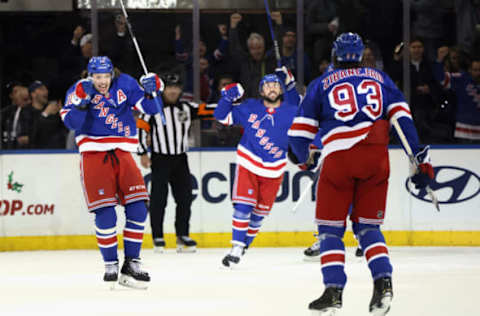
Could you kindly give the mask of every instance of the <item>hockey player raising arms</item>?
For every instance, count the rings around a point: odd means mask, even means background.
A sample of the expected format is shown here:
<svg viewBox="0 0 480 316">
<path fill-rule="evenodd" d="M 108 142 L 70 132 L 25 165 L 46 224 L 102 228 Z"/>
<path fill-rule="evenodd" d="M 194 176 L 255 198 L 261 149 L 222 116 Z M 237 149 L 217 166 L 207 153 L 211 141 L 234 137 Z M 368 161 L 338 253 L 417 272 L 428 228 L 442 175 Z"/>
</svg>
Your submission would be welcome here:
<svg viewBox="0 0 480 316">
<path fill-rule="evenodd" d="M 115 283 L 118 278 L 117 235 L 115 206 L 119 203 L 125 207 L 126 223 L 123 233 L 125 260 L 121 270 L 119 284 L 130 287 L 146 288 L 150 278 L 148 274 L 140 269 L 139 257 L 147 213 L 145 202 L 149 197 L 141 174 L 130 152 L 136 151 L 138 146 L 135 121 L 132 113 L 132 109 L 151 114 L 157 113 L 157 107 L 150 95 L 154 92 L 162 92 L 163 84 L 156 74 L 149 74 L 140 78 L 143 88 L 129 75 L 117 73 L 108 57 L 92 57 L 88 64 L 88 78 L 80 80 L 68 90 L 64 107 L 61 111 L 61 117 L 68 128 L 75 130 L 76 140 L 81 155 L 80 164 L 81 179 L 88 210 L 95 214 L 95 228 L 98 245 L 106 267 L 103 281 Z"/>
<path fill-rule="evenodd" d="M 392 269 L 385 240 L 380 228 L 384 220 L 389 173 L 388 143 L 389 139 L 389 121 L 396 119 L 401 127 L 414 154 L 419 168 L 411 180 L 420 188 L 425 188 L 433 177 L 433 168 L 429 162 L 428 147 L 421 148 L 408 106 L 402 94 L 387 75 L 379 70 L 360 66 L 364 47 L 362 40 L 357 34 L 343 33 L 335 40 L 333 52 L 335 70 L 316 79 L 309 85 L 307 92 L 289 132 L 289 144 L 299 162 L 306 161 L 308 154 L 308 146 L 319 129 L 322 134 L 322 163 L 317 189 L 316 220 L 318 227 L 322 273 L 325 289 L 321 297 L 310 303 L 309 310 L 317 311 L 322 315 L 333 315 L 342 305 L 342 293 L 347 279 L 344 271 L 345 249 L 342 239 L 344 234 L 349 205 L 353 206 L 351 217 L 354 232 L 358 237 L 374 281 L 373 295 L 369 304 L 369 311 L 375 315 L 385 315 L 389 310 L 393 295 L 392 286 Z"/>
<path fill-rule="evenodd" d="M 263 220 L 269 213 L 275 200 L 287 163 L 286 153 L 288 148 L 288 138 L 287 133 L 298 107 L 299 96 L 295 89 L 294 79 L 284 66 L 273 74 L 264 76 L 259 85 L 259 92 L 263 99 L 248 99 L 237 106 L 232 103 L 242 98 L 244 90 L 241 85 L 237 83 L 231 84 L 222 89 L 222 96 L 214 113 L 216 119 L 225 125 L 239 124 L 243 126 L 244 133 L 237 148 L 237 166 L 232 195 L 232 200 L 234 207 L 232 230 L 232 242 L 233 246 L 229 254 L 223 258 L 222 263 L 224 267 L 231 267 L 238 263 L 244 251 L 252 242 L 259 230 Z"/>
</svg>

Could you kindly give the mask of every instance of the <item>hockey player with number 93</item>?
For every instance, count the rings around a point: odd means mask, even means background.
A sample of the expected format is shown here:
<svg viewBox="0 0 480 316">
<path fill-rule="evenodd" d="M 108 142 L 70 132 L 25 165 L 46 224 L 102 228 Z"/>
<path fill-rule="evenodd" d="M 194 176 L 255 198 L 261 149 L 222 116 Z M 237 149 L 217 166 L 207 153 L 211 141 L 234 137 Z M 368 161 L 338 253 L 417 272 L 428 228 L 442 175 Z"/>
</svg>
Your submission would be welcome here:
<svg viewBox="0 0 480 316">
<path fill-rule="evenodd" d="M 78 81 L 67 91 L 65 105 L 60 113 L 63 121 L 68 128 L 75 130 L 76 140 L 81 156 L 80 161 L 81 181 L 88 210 L 95 214 L 95 227 L 97 242 L 105 264 L 104 280 L 112 288 L 117 280 L 121 285 L 138 288 L 146 288 L 151 277 L 140 268 L 140 252 L 147 213 L 145 202 L 148 198 L 148 193 L 140 171 L 130 154 L 137 151 L 138 143 L 136 125 L 132 110 L 153 114 L 159 112 L 151 94 L 163 92 L 163 84 L 157 75 L 150 73 L 139 78 L 143 88 L 130 75 L 118 73 L 108 57 L 91 57 L 87 67 L 89 77 Z M 125 260 L 118 278 L 119 263 L 117 252 L 117 220 L 115 207 L 118 203 L 125 207 L 126 223 L 123 233 Z"/>
<path fill-rule="evenodd" d="M 289 132 L 289 145 L 298 162 L 305 162 L 309 156 L 308 147 L 319 130 L 321 134 L 322 150 L 322 165 L 317 186 L 316 219 L 320 244 L 321 267 L 325 289 L 321 297 L 309 304 L 309 309 L 320 315 L 334 315 L 342 305 L 342 294 L 347 278 L 344 270 L 345 258 L 344 235 L 349 206 L 353 206 L 351 218 L 354 233 L 358 237 L 374 282 L 373 295 L 369 304 L 369 311 L 374 315 L 385 315 L 389 310 L 393 296 L 392 283 L 392 269 L 385 240 L 380 228 L 384 221 L 389 172 L 388 144 L 389 140 L 389 123 L 398 122 L 414 155 L 417 169 L 411 180 L 419 188 L 426 188 L 435 175 L 428 154 L 429 146 L 421 148 L 409 108 L 402 94 L 387 75 L 380 71 L 360 65 L 364 48 L 362 39 L 355 33 L 343 33 L 334 41 L 333 50 L 334 70 L 316 79 L 310 84 Z"/>
</svg>

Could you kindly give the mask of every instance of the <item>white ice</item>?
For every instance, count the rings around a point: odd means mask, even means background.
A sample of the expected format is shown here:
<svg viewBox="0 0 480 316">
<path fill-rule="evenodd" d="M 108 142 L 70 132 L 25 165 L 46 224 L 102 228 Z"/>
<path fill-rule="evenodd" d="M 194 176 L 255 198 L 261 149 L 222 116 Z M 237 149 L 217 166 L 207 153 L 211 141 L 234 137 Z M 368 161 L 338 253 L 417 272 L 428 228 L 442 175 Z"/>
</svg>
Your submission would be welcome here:
<svg viewBox="0 0 480 316">
<path fill-rule="evenodd" d="M 117 286 L 115 291 L 108 290 L 101 280 L 103 275 L 103 266 L 99 252 L 94 250 L 70 251 L 0 252 L 0 315 L 10 316 L 19 315 L 150 315 L 176 316 L 180 315 L 241 316 L 295 316 L 310 315 L 307 306 L 309 302 L 319 297 L 323 290 L 319 263 L 302 262 L 302 248 L 251 248 L 235 271 L 220 269 L 220 262 L 227 249 L 200 249 L 194 254 L 177 254 L 173 249 L 158 255 L 148 248 L 142 251 L 143 267 L 151 274 L 152 282 L 147 290 L 134 290 Z M 390 252 L 394 270 L 394 298 L 389 316 L 412 316 L 480 315 L 479 297 L 480 271 L 480 248 L 461 248 L 391 247 Z M 348 280 L 343 299 L 344 304 L 340 315 L 368 315 L 368 305 L 372 290 L 371 277 L 363 258 L 354 258 L 354 248 L 348 248 L 346 262 Z"/>
</svg>

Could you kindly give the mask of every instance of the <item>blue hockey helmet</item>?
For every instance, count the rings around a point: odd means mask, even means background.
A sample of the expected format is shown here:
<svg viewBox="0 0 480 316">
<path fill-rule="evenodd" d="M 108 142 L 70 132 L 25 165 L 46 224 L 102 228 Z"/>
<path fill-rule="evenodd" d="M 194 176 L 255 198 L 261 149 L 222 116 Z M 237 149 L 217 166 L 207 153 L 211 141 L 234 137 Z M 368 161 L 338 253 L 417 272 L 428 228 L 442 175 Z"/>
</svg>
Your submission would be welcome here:
<svg viewBox="0 0 480 316">
<path fill-rule="evenodd" d="M 113 78 L 114 70 L 113 65 L 110 59 L 106 56 L 95 56 L 90 59 L 88 64 L 87 69 L 89 76 L 96 73 L 108 73 L 112 74 L 112 78 Z"/>
<path fill-rule="evenodd" d="M 261 94 L 263 90 L 263 85 L 268 82 L 278 82 L 280 85 L 282 92 L 282 94 L 285 90 L 284 84 L 276 74 L 266 74 L 261 80 L 259 84 L 259 93 Z"/>
<path fill-rule="evenodd" d="M 340 34 L 333 43 L 332 53 L 332 57 L 336 58 L 336 61 L 341 62 L 361 62 L 363 54 L 364 49 L 364 45 L 362 39 L 358 34 L 349 32 Z"/>
</svg>

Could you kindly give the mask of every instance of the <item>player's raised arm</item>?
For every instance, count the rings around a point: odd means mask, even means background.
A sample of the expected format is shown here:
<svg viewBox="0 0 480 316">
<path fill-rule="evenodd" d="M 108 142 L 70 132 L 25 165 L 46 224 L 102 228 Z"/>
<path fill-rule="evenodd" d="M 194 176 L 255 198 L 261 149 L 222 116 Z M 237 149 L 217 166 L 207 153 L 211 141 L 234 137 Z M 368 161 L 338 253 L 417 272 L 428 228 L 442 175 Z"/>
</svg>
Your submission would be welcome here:
<svg viewBox="0 0 480 316">
<path fill-rule="evenodd" d="M 214 112 L 214 117 L 221 123 L 225 125 L 231 125 L 237 122 L 236 121 L 233 112 L 233 103 L 241 98 L 244 94 L 244 90 L 240 83 L 233 83 L 228 85 L 221 90 L 222 97 L 219 101 L 217 106 Z"/>
<path fill-rule="evenodd" d="M 76 130 L 80 129 L 84 122 L 87 114 L 87 110 L 90 100 L 95 93 L 95 89 L 93 83 L 91 79 L 82 79 L 73 85 L 67 92 L 65 101 L 64 106 L 60 112 L 60 115 L 65 124 L 69 129 Z"/>
<path fill-rule="evenodd" d="M 130 94 L 130 101 L 134 109 L 142 113 L 150 114 L 154 114 L 158 113 L 158 109 L 155 103 L 154 99 L 153 94 L 156 93 L 156 98 L 163 108 L 163 102 L 161 96 L 165 86 L 163 81 L 154 73 L 149 73 L 146 75 L 142 75 L 139 79 L 141 86 L 132 78 L 128 76 L 130 78 L 129 83 L 131 87 Z"/>
<path fill-rule="evenodd" d="M 283 66 L 280 68 L 275 69 L 275 73 L 282 81 L 284 85 L 285 90 L 284 95 L 284 99 L 287 103 L 299 105 L 301 101 L 301 98 L 296 89 L 296 83 L 295 78 L 291 72 L 287 67 Z"/>
</svg>

